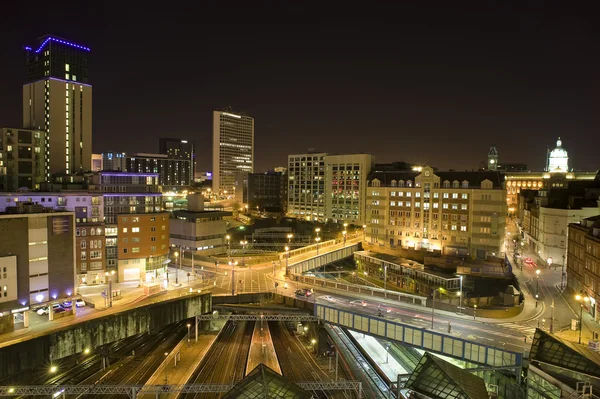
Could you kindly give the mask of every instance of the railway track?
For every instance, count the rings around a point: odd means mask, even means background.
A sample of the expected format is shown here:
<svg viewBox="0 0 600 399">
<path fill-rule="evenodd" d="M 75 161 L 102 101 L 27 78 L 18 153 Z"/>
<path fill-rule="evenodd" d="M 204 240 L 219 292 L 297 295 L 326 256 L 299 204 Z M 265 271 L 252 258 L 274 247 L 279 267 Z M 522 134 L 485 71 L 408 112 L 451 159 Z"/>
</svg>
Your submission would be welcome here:
<svg viewBox="0 0 600 399">
<path fill-rule="evenodd" d="M 21 385 L 72 385 L 97 382 L 99 378 L 97 375 L 104 372 L 100 370 L 103 356 L 106 356 L 111 364 L 114 363 L 115 367 L 119 368 L 119 364 L 132 357 L 130 355 L 134 349 L 138 355 L 143 356 L 145 351 L 151 350 L 152 346 L 164 336 L 172 333 L 174 326 L 170 326 L 154 334 L 144 334 L 128 338 L 108 345 L 102 348 L 98 349 L 99 353 L 94 353 L 89 355 L 77 354 L 54 364 L 59 371 L 55 374 L 49 375 L 47 368 L 30 371 L 16 376 Z M 21 396 L 16 399 L 23 399 L 28 396 Z M 18 385 L 13 382 L 10 385 Z"/>
<path fill-rule="evenodd" d="M 218 338 L 213 344 L 209 350 L 198 368 L 193 374 L 190 383 L 203 384 L 213 384 L 236 383 L 244 377 L 250 343 L 254 326 L 254 322 L 227 322 Z M 214 398 L 218 398 L 223 394 L 219 393 L 210 394 L 206 393 L 200 394 L 186 394 L 181 396 L 182 399 L 200 398 L 205 399 Z"/>
<path fill-rule="evenodd" d="M 321 369 L 312 356 L 304 347 L 297 337 L 293 336 L 285 326 L 278 322 L 269 322 L 269 326 L 273 343 L 282 372 L 284 377 L 294 382 L 325 381 L 331 381 L 331 377 Z M 335 396 L 325 391 L 313 391 L 314 395 L 319 398 L 331 398 Z"/>
</svg>

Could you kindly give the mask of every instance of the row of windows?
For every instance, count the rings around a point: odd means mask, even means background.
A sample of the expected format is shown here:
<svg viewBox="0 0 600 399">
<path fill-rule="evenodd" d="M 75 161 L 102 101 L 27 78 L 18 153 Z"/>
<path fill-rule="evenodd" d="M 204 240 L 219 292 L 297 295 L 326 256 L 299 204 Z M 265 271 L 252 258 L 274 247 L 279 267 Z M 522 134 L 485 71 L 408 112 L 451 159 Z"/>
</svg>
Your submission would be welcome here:
<svg viewBox="0 0 600 399">
<path fill-rule="evenodd" d="M 90 235 L 94 236 L 95 235 L 102 235 L 102 230 L 99 226 L 98 228 L 90 228 Z M 87 234 L 87 228 L 76 228 L 76 236 L 86 236 Z"/>
<path fill-rule="evenodd" d="M 138 247 L 132 247 L 131 249 L 131 253 L 138 253 L 140 252 L 140 248 Z M 150 252 L 155 252 L 157 249 L 157 247 L 155 246 L 151 246 L 150 248 Z M 128 248 L 123 248 L 123 253 L 125 254 L 129 253 Z M 162 250 L 166 249 L 166 244 L 161 245 L 161 247 Z"/>
<path fill-rule="evenodd" d="M 139 233 L 140 231 L 140 227 L 132 227 L 131 230 L 132 233 Z M 156 226 L 151 226 L 150 229 L 151 232 L 155 232 L 156 230 Z M 128 233 L 128 228 L 122 228 L 122 232 L 124 233 Z M 161 230 L 166 230 L 166 225 L 161 225 Z"/>
</svg>

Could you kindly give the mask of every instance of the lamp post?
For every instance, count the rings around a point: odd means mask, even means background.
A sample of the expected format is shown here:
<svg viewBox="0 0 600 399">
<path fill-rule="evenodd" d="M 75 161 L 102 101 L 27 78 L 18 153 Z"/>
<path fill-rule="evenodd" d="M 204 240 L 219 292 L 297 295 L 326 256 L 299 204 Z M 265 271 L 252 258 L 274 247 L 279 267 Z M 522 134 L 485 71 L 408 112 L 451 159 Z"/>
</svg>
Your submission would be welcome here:
<svg viewBox="0 0 600 399">
<path fill-rule="evenodd" d="M 321 239 L 320 237 L 316 237 L 315 239 L 316 243 L 316 247 L 317 255 L 319 255 L 319 243 Z"/>
<path fill-rule="evenodd" d="M 384 298 L 388 299 L 387 298 L 387 269 L 388 267 L 386 263 L 384 266 Z"/>
<path fill-rule="evenodd" d="M 475 303 L 474 308 L 474 310 L 473 315 L 475 321 L 476 318 L 476 314 L 477 306 Z"/>
<path fill-rule="evenodd" d="M 363 230 L 363 241 L 365 241 L 366 237 L 366 231 L 367 225 L 365 224 L 362 226 Z"/>
<path fill-rule="evenodd" d="M 187 325 L 187 341 L 189 344 L 190 340 L 190 329 L 191 325 L 189 322 Z"/>
<path fill-rule="evenodd" d="M 553 318 L 554 310 L 554 299 L 552 299 L 551 307 L 551 311 L 550 328 L 550 333 L 553 333 L 553 322 L 554 316 Z"/>
<path fill-rule="evenodd" d="M 344 248 L 346 244 L 346 240 L 347 232 L 345 229 L 342 233 L 343 237 L 343 246 Z"/>
<path fill-rule="evenodd" d="M 225 237 L 227 241 L 228 247 L 227 252 L 227 256 L 229 260 L 230 257 L 230 241 L 231 237 L 230 235 L 226 235 Z"/>
<path fill-rule="evenodd" d="M 547 259 L 548 269 L 550 269 L 550 265 L 551 266 L 553 262 L 553 258 L 552 257 L 548 257 Z"/>
<path fill-rule="evenodd" d="M 182 266 L 182 262 L 184 255 L 184 251 L 183 247 L 180 246 L 180 251 L 181 253 L 179 259 L 179 267 L 177 272 L 176 273 L 176 284 L 179 284 L 178 277 L 181 271 Z"/>
<path fill-rule="evenodd" d="M 537 306 L 537 300 L 539 296 L 539 279 L 541 272 L 538 268 L 535 273 L 536 273 L 536 308 Z"/>
<path fill-rule="evenodd" d="M 580 308 L 579 329 L 579 344 L 581 344 L 582 333 L 583 321 L 582 317 L 583 311 L 584 303 L 586 303 L 591 299 L 587 296 L 583 296 L 578 294 L 576 295 L 576 299 L 580 304 Z"/>
<path fill-rule="evenodd" d="M 245 264 L 245 254 L 246 246 L 248 243 L 248 241 L 246 240 L 242 240 L 241 242 L 240 240 L 240 245 L 242 245 L 243 252 L 242 255 L 242 266 L 246 265 Z"/>
<path fill-rule="evenodd" d="M 168 385 L 168 364 L 169 363 L 165 364 L 165 385 Z M 165 352 L 164 355 L 166 359 L 168 356 L 168 352 Z"/>
<path fill-rule="evenodd" d="M 438 290 L 437 288 L 433 290 L 433 294 L 432 309 L 431 330 L 432 329 L 433 331 L 434 325 L 434 321 L 435 303 L 435 294 Z"/>
<path fill-rule="evenodd" d="M 459 276 L 460 280 L 460 290 L 458 294 L 459 298 L 459 314 L 462 314 L 462 306 L 463 288 L 463 276 L 461 275 Z"/>
<path fill-rule="evenodd" d="M 290 248 L 287 246 L 285 247 L 286 255 L 286 272 L 287 274 L 287 270 L 289 262 L 289 252 Z"/>
<path fill-rule="evenodd" d="M 565 259 L 566 257 L 563 253 L 562 257 L 563 261 L 562 264 L 561 283 L 561 289 L 564 290 L 565 286 L 565 279 L 566 275 L 565 270 Z"/>
<path fill-rule="evenodd" d="M 234 261 L 229 261 L 228 263 L 231 268 L 231 282 L 232 296 L 235 295 L 235 281 L 234 277 L 235 267 L 238 263 L 237 261 L 233 262 Z"/>
</svg>

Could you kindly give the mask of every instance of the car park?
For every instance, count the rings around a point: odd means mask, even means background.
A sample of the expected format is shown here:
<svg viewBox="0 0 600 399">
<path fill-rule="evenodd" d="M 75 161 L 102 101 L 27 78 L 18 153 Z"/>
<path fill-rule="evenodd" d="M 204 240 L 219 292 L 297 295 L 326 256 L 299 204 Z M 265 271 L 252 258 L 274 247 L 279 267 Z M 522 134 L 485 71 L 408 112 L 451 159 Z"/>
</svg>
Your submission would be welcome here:
<svg viewBox="0 0 600 399">
<path fill-rule="evenodd" d="M 60 304 L 54 303 L 56 304 L 52 304 L 53 312 L 55 313 L 59 313 L 65 311 L 65 310 Z M 49 307 L 44 307 L 37 309 L 36 313 L 41 316 L 44 315 L 48 315 L 49 313 Z"/>
</svg>

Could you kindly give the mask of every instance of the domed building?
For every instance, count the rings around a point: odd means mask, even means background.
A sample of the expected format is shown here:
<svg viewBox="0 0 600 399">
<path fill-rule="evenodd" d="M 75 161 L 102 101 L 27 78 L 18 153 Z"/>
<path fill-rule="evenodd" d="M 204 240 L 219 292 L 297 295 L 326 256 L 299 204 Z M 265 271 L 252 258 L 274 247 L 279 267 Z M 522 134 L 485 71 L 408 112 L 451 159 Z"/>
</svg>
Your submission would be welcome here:
<svg viewBox="0 0 600 399">
<path fill-rule="evenodd" d="M 550 173 L 566 173 L 569 171 L 568 164 L 568 154 L 566 150 L 562 147 L 562 142 L 559 136 L 556 144 L 556 148 L 551 151 L 548 155 L 547 166 L 546 171 Z"/>
</svg>

